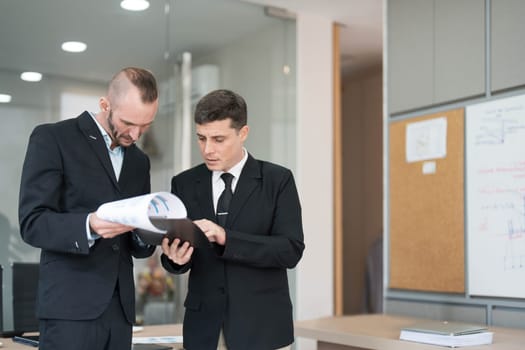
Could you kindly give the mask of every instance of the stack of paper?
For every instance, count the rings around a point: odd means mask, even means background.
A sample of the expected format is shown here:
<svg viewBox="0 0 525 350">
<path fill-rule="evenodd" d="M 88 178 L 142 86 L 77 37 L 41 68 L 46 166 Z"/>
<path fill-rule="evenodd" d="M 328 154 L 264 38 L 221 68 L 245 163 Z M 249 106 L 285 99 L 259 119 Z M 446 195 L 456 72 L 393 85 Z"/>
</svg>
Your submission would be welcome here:
<svg viewBox="0 0 525 350">
<path fill-rule="evenodd" d="M 482 326 L 458 322 L 436 321 L 420 322 L 409 327 L 406 327 L 401 330 L 400 339 L 403 340 L 450 347 L 458 347 L 491 344 L 493 339 L 493 332 L 489 332 L 487 326 Z"/>
</svg>

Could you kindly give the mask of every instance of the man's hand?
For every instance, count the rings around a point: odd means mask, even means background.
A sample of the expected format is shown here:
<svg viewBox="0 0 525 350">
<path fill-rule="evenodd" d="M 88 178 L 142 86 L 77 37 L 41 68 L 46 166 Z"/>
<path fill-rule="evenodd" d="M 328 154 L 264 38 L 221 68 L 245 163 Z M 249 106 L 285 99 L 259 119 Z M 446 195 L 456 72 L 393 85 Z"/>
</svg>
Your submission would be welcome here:
<svg viewBox="0 0 525 350">
<path fill-rule="evenodd" d="M 181 246 L 181 241 L 177 238 L 170 244 L 168 238 L 164 238 L 161 245 L 163 253 L 172 261 L 179 265 L 183 265 L 189 262 L 191 258 L 194 248 L 190 246 L 189 242 L 184 242 Z"/>
<path fill-rule="evenodd" d="M 226 232 L 222 227 L 211 221 L 206 219 L 195 220 L 194 222 L 204 233 L 210 242 L 215 242 L 220 245 L 225 245 L 226 241 Z"/>
<path fill-rule="evenodd" d="M 106 239 L 115 237 L 119 235 L 133 230 L 134 227 L 129 226 L 104 220 L 98 217 L 95 212 L 90 214 L 89 220 L 89 224 L 91 231 Z"/>
</svg>

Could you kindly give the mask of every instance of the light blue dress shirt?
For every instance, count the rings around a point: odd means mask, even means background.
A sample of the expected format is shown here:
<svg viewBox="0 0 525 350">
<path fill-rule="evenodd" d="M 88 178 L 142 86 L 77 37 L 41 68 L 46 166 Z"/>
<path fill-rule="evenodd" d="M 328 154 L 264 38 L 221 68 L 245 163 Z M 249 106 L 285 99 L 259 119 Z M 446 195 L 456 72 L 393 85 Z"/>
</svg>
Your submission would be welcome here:
<svg viewBox="0 0 525 350">
<path fill-rule="evenodd" d="M 124 150 L 122 146 L 118 146 L 111 150 L 112 141 L 109 135 L 96 119 L 94 113 L 90 112 L 90 114 L 100 131 L 104 139 L 108 152 L 115 174 L 117 181 L 118 181 L 122 167 L 124 156 Z M 89 225 L 90 213 L 86 220 L 86 229 L 89 247 L 93 245 L 96 239 L 100 238 L 100 236 L 91 232 Z"/>
</svg>

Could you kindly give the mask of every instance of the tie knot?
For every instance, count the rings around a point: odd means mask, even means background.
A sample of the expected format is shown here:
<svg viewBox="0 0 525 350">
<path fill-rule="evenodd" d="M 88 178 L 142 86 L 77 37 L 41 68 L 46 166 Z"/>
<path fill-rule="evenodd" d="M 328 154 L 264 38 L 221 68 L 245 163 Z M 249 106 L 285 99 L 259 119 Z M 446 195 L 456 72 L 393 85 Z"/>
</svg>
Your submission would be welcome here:
<svg viewBox="0 0 525 350">
<path fill-rule="evenodd" d="M 227 189 L 231 189 L 231 184 L 234 176 L 232 174 L 228 173 L 223 173 L 221 176 L 221 177 L 225 184 L 225 188 Z"/>
</svg>

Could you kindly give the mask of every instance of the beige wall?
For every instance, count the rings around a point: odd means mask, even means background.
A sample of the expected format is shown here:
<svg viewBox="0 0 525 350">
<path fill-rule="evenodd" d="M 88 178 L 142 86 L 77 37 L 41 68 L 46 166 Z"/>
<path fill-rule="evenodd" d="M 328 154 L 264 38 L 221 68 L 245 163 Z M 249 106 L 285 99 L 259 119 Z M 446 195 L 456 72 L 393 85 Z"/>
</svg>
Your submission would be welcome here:
<svg viewBox="0 0 525 350">
<path fill-rule="evenodd" d="M 382 218 L 382 72 L 381 67 L 376 67 L 360 74 L 342 78 L 343 158 L 343 273 L 344 303 L 343 308 L 344 314 L 356 314 L 364 311 L 365 269 L 367 252 L 376 239 L 381 236 L 383 227 Z"/>
<path fill-rule="evenodd" d="M 296 269 L 296 301 L 294 305 L 297 319 L 302 320 L 329 316 L 333 315 L 333 250 L 333 144 L 332 140 L 333 120 L 333 89 L 332 66 L 333 62 L 332 21 L 312 14 L 300 13 L 297 17 L 297 163 L 296 180 L 302 207 L 302 214 L 305 243 L 306 247 L 302 259 Z M 296 344 L 296 350 L 314 350 L 318 348 L 313 339 L 298 338 Z"/>
</svg>

